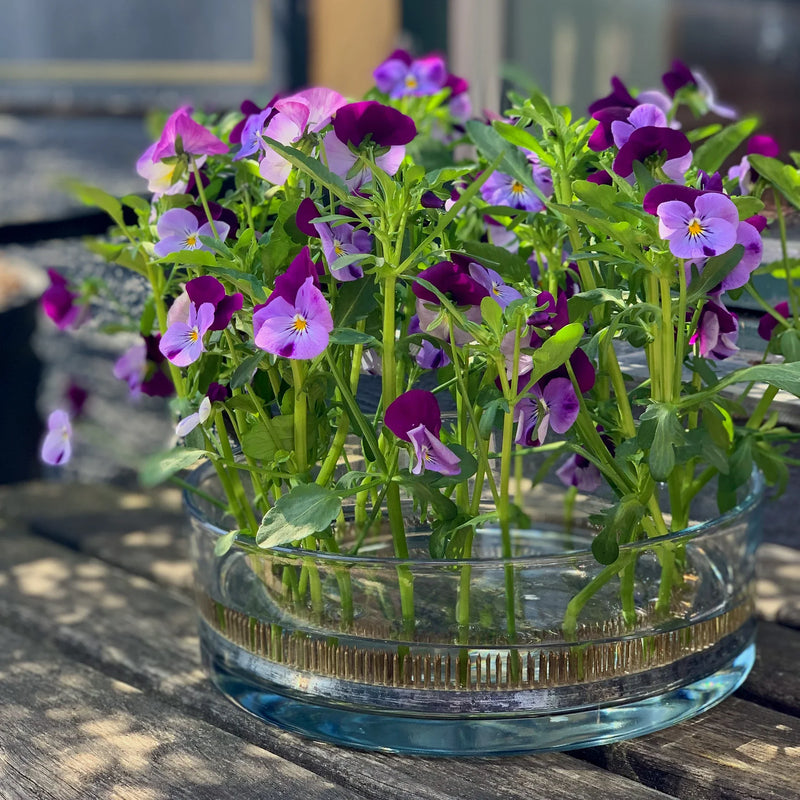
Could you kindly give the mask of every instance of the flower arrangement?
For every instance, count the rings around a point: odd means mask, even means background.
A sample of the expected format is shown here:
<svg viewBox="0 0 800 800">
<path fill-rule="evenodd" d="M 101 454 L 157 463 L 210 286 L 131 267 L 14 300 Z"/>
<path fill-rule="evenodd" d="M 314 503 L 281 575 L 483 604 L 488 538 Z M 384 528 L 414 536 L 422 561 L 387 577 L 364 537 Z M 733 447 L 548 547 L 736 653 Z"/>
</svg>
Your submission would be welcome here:
<svg viewBox="0 0 800 800">
<path fill-rule="evenodd" d="M 375 89 L 355 103 L 328 89 L 312 88 L 223 115 L 176 110 L 136 165 L 152 196 L 116 199 L 97 189 L 76 185 L 79 197 L 106 210 L 114 221 L 109 237 L 91 247 L 139 275 L 152 291 L 139 316 L 118 320 L 139 338 L 114 366 L 132 393 L 172 397 L 178 444 L 148 460 L 143 472 L 148 481 L 181 480 L 181 471 L 206 459 L 217 473 L 233 528 L 217 542 L 216 552 L 294 545 L 312 550 L 357 553 L 377 519 L 387 518 L 396 558 L 409 557 L 403 501 L 408 496 L 431 531 L 430 557 L 468 560 L 476 527 L 495 526 L 509 555 L 511 530 L 526 525 L 520 498 L 523 457 L 533 453 L 545 458 L 534 483 L 549 470 L 575 495 L 607 489 L 610 501 L 597 521 L 592 553 L 616 575 L 630 566 L 619 546 L 687 527 L 693 497 L 715 480 L 720 511 L 728 509 L 756 465 L 774 484 L 786 481 L 781 445 L 790 435 L 768 411 L 779 389 L 800 395 L 800 295 L 792 282 L 798 267 L 786 254 L 785 202 L 800 207 L 800 171 L 778 160 L 778 144 L 713 100 L 703 78 L 677 61 L 664 77 L 664 91 L 630 92 L 620 80 L 580 118 L 538 93 L 512 96 L 505 114 L 473 118 L 464 80 L 450 74 L 442 58 L 395 52 L 375 70 Z M 737 349 L 738 321 L 726 298 L 747 291 L 762 307 L 763 362 L 732 371 L 724 363 Z M 63 330 L 87 321 L 88 294 L 52 272 L 44 310 Z M 69 460 L 72 431 L 66 411 L 52 413 L 41 456 L 52 465 Z M 786 277 L 788 301 L 772 309 L 750 281 L 757 270 Z M 663 549 L 659 610 L 666 611 L 680 578 L 679 552 Z M 764 265 L 762 234 L 777 227 L 783 258 Z M 632 349 L 647 358 L 647 375 L 627 376 L 621 354 Z M 563 629 L 571 631 L 590 592 L 582 591 L 569 606 Z M 372 409 L 361 396 L 364 381 L 379 381 L 381 395 Z M 414 586 L 402 586 L 404 619 L 413 626 Z M 756 384 L 768 385 L 749 416 L 742 406 Z M 686 111 L 722 119 L 689 129 Z M 748 154 L 724 174 L 720 171 L 741 144 Z M 352 461 L 352 439 L 358 441 L 360 461 Z"/>
</svg>

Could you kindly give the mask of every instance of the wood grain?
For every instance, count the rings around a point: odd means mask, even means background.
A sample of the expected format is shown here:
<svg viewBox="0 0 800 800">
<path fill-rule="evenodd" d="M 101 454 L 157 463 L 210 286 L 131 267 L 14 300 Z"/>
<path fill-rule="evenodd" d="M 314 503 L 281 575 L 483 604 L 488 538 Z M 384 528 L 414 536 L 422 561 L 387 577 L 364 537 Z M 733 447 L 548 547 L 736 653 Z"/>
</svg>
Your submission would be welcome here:
<svg viewBox="0 0 800 800">
<path fill-rule="evenodd" d="M 148 800 L 217 800 L 222 797 L 281 799 L 301 796 L 310 800 L 344 800 L 357 797 L 352 788 L 345 789 L 267 751 L 187 715 L 152 696 L 65 657 L 54 649 L 0 626 L 3 647 L 0 653 L 0 797 L 51 800 L 102 800 L 106 798 Z"/>
<path fill-rule="evenodd" d="M 486 800 L 487 796 L 526 800 L 548 787 L 548 798 L 592 798 L 607 790 L 622 798 L 664 799 L 668 796 L 565 754 L 467 761 L 397 757 L 363 753 L 315 743 L 264 724 L 235 708 L 209 685 L 200 667 L 193 608 L 183 595 L 51 541 L 0 523 L 4 554 L 0 574 L 0 621 L 13 629 L 52 643 L 63 653 L 115 679 L 126 682 L 199 719 L 368 797 L 470 800 Z"/>
</svg>

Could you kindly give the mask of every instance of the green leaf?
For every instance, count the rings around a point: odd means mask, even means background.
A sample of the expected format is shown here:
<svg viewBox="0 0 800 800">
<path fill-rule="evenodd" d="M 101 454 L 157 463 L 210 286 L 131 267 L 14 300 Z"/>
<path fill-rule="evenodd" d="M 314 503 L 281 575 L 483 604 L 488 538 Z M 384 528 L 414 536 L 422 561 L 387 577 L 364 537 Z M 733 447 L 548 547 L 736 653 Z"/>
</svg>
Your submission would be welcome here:
<svg viewBox="0 0 800 800">
<path fill-rule="evenodd" d="M 568 304 L 569 318 L 574 321 L 583 319 L 594 307 L 605 303 L 609 303 L 618 308 L 624 308 L 625 304 L 623 300 L 621 290 L 611 290 L 603 288 L 598 288 L 591 290 L 577 293 L 568 299 Z"/>
<path fill-rule="evenodd" d="M 547 166 L 552 166 L 554 162 L 553 157 L 544 150 L 539 142 L 533 135 L 523 128 L 500 121 L 494 121 L 493 126 L 501 135 L 505 140 L 514 145 L 531 151 L 537 154 L 543 164 Z"/>
<path fill-rule="evenodd" d="M 458 508 L 455 503 L 431 485 L 436 479 L 436 474 L 427 473 L 417 476 L 406 471 L 395 476 L 394 480 L 404 486 L 408 487 L 415 499 L 425 501 L 435 509 L 439 518 L 445 520 L 455 519 L 458 514 Z"/>
<path fill-rule="evenodd" d="M 280 415 L 271 419 L 269 432 L 262 423 L 257 423 L 241 436 L 241 445 L 243 453 L 253 459 L 267 462 L 272 461 L 278 451 L 290 451 L 294 449 L 293 415 Z"/>
<path fill-rule="evenodd" d="M 75 179 L 66 179 L 60 183 L 65 191 L 71 194 L 84 204 L 96 207 L 106 212 L 118 226 L 125 228 L 122 205 L 116 198 L 99 188 L 86 185 Z"/>
<path fill-rule="evenodd" d="M 678 417 L 676 406 L 666 403 L 651 403 L 641 416 L 637 439 L 642 449 L 648 451 L 648 462 L 653 479 L 657 481 L 666 481 L 676 464 L 675 447 L 685 444 L 685 433 Z"/>
<path fill-rule="evenodd" d="M 758 120 L 751 118 L 747 118 L 725 128 L 705 141 L 695 150 L 693 158 L 693 166 L 710 174 L 716 172 L 731 153 L 755 131 L 758 126 Z"/>
<path fill-rule="evenodd" d="M 761 212 L 764 208 L 764 202 L 758 198 L 750 195 L 744 196 L 733 196 L 730 198 L 736 206 L 738 211 L 740 220 L 745 220 Z"/>
<path fill-rule="evenodd" d="M 557 331 L 551 336 L 538 348 L 533 353 L 533 369 L 529 380 L 535 382 L 548 373 L 556 369 L 565 363 L 577 347 L 584 333 L 583 325 L 578 322 L 572 322 Z"/>
<path fill-rule="evenodd" d="M 139 476 L 141 483 L 146 487 L 152 487 L 162 482 L 178 472 L 195 464 L 201 459 L 207 456 L 207 451 L 200 449 L 192 449 L 179 447 L 170 450 L 157 453 L 152 455 L 147 458 L 140 469 Z"/>
<path fill-rule="evenodd" d="M 337 293 L 333 311 L 334 322 L 337 327 L 346 328 L 351 327 L 360 320 L 364 319 L 374 310 L 378 307 L 378 301 L 376 295 L 378 290 L 373 275 L 367 275 L 357 281 L 349 281 L 342 284 Z"/>
<path fill-rule="evenodd" d="M 786 199 L 796 207 L 800 209 L 800 171 L 791 165 L 785 164 L 777 159 L 759 155 L 753 154 L 748 156 L 749 163 L 759 174 L 780 191 Z"/>
<path fill-rule="evenodd" d="M 230 382 L 230 389 L 238 389 L 250 383 L 257 368 L 266 353 L 263 351 L 258 351 L 252 355 L 248 356 L 237 366 L 232 375 Z"/>
<path fill-rule="evenodd" d="M 481 301 L 480 307 L 482 320 L 499 340 L 503 337 L 503 312 L 501 307 L 497 301 L 491 296 L 486 296 Z"/>
<path fill-rule="evenodd" d="M 214 547 L 214 552 L 215 556 L 220 557 L 227 553 L 231 548 L 235 542 L 237 537 L 241 532 L 240 530 L 232 530 L 218 538 Z"/>
<path fill-rule="evenodd" d="M 178 264 L 183 264 L 195 266 L 212 267 L 217 264 L 216 258 L 213 253 L 203 250 L 181 250 L 166 256 L 158 260 L 161 262 L 174 262 Z"/>
<path fill-rule="evenodd" d="M 800 331 L 793 329 L 788 329 L 779 335 L 779 339 L 781 352 L 787 362 L 795 362 L 800 361 Z"/>
<path fill-rule="evenodd" d="M 277 500 L 275 504 L 264 516 L 255 539 L 261 548 L 275 547 L 304 539 L 309 536 L 321 534 L 326 537 L 331 536 L 330 527 L 341 511 L 341 499 L 332 489 L 315 484 L 301 484 L 296 486 Z"/>
<path fill-rule="evenodd" d="M 687 289 L 687 301 L 690 305 L 706 295 L 708 291 L 718 285 L 738 264 L 744 254 L 744 246 L 737 243 L 731 250 L 721 255 L 709 258 L 703 268 L 702 272 L 692 279 Z"/>
<path fill-rule="evenodd" d="M 357 345 L 373 346 L 378 344 L 377 338 L 371 335 L 351 328 L 335 327 L 330 334 L 330 342 L 335 344 L 352 346 Z"/>
<path fill-rule="evenodd" d="M 707 400 L 717 397 L 720 391 L 728 386 L 738 383 L 757 382 L 769 384 L 779 389 L 800 397 L 800 361 L 775 364 L 760 364 L 740 369 L 733 372 L 720 379 L 713 388 L 687 396 L 678 401 L 677 406 L 683 411 L 701 404 Z"/>
<path fill-rule="evenodd" d="M 150 203 L 142 197 L 134 194 L 129 194 L 120 198 L 121 204 L 130 207 L 140 215 L 149 216 L 151 208 Z"/>
</svg>

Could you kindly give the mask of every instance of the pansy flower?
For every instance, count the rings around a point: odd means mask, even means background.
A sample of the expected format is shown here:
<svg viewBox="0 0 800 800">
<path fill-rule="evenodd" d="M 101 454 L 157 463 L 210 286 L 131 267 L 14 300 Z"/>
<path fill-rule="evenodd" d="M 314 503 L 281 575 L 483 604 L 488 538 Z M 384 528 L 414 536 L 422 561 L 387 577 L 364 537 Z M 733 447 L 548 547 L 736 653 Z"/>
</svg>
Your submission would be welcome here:
<svg viewBox="0 0 800 800">
<path fill-rule="evenodd" d="M 757 135 L 750 138 L 748 142 L 746 153 L 738 165 L 731 167 L 728 172 L 728 179 L 738 179 L 739 188 L 742 195 L 749 195 L 760 175 L 750 166 L 749 155 L 760 155 L 777 159 L 781 148 L 775 139 L 767 135 Z"/>
<path fill-rule="evenodd" d="M 88 316 L 88 307 L 78 303 L 80 295 L 70 289 L 67 279 L 59 272 L 52 268 L 48 268 L 47 273 L 50 280 L 50 285 L 43 293 L 41 297 L 41 305 L 44 312 L 56 325 L 61 330 L 73 329 L 80 326 Z"/>
<path fill-rule="evenodd" d="M 198 308 L 194 303 L 190 303 L 188 321 L 179 320 L 172 323 L 163 335 L 159 344 L 159 351 L 176 366 L 184 367 L 198 360 L 205 349 L 203 341 L 204 335 L 210 330 L 215 318 L 215 307 L 210 303 L 204 303 Z"/>
<path fill-rule="evenodd" d="M 61 409 L 56 409 L 48 416 L 47 429 L 41 448 L 41 458 L 44 463 L 52 466 L 63 465 L 70 460 L 72 452 L 72 428 L 68 413 Z"/>
<path fill-rule="evenodd" d="M 435 396 L 432 392 L 416 389 L 412 389 L 397 397 L 387 408 L 384 415 L 384 425 L 399 438 L 412 444 L 416 460 L 411 469 L 412 474 L 420 474 L 426 470 L 434 471 L 446 475 L 457 475 L 460 471 L 460 458 L 440 440 L 439 435 L 441 428 L 441 412 Z"/>
<path fill-rule="evenodd" d="M 540 196 L 532 189 L 528 187 L 516 178 L 507 174 L 494 171 L 481 187 L 480 192 L 484 200 L 491 205 L 502 206 L 507 206 L 535 213 L 544 210 L 545 205 Z M 529 152 L 525 154 L 531 166 L 533 182 L 545 198 L 549 198 L 553 191 L 553 183 L 550 171 L 547 167 L 541 165 L 537 155 Z"/>
<path fill-rule="evenodd" d="M 152 150 L 150 156 L 153 162 L 184 154 L 189 154 L 193 156 L 204 156 L 228 153 L 228 146 L 206 128 L 193 120 L 191 116 L 192 107 L 182 106 L 170 115 L 166 122 L 161 135 Z"/>
<path fill-rule="evenodd" d="M 427 339 L 423 339 L 421 344 L 409 344 L 409 351 L 414 358 L 417 364 L 424 369 L 431 370 L 438 369 L 447 365 L 451 362 L 444 348 L 437 346 Z M 409 321 L 408 334 L 411 335 L 422 333 L 418 315 L 414 314 Z"/>
<path fill-rule="evenodd" d="M 186 192 L 188 181 L 185 171 L 185 165 L 178 160 L 164 161 L 154 160 L 153 155 L 159 143 L 152 143 L 138 159 L 136 165 L 137 174 L 148 181 L 147 188 L 153 195 L 154 201 L 165 195 L 180 194 Z"/>
<path fill-rule="evenodd" d="M 417 135 L 416 125 L 412 119 L 393 108 L 374 101 L 365 101 L 348 104 L 338 109 L 333 121 L 333 130 L 325 135 L 323 143 L 328 166 L 331 171 L 343 178 L 350 190 L 357 190 L 371 179 L 371 169 L 365 164 L 362 169 L 355 168 L 359 158 L 358 150 L 370 144 L 377 148 L 375 155 L 375 164 L 389 175 L 395 175 L 405 156 L 405 146 Z"/>
<path fill-rule="evenodd" d="M 180 420 L 176 426 L 175 431 L 175 435 L 179 437 L 185 437 L 199 425 L 203 424 L 209 419 L 212 408 L 212 400 L 206 395 L 199 405 L 198 411 L 191 414 Z"/>
<path fill-rule="evenodd" d="M 128 385 L 131 399 L 136 400 L 142 394 L 155 397 L 170 397 L 174 392 L 174 387 L 170 378 L 165 369 L 166 359 L 159 349 L 161 337 L 159 334 L 154 336 L 147 336 L 132 346 L 118 358 L 113 367 L 113 373 L 116 378 L 125 381 Z"/>
<path fill-rule="evenodd" d="M 669 128 L 650 125 L 633 129 L 617 155 L 612 165 L 613 172 L 628 180 L 632 180 L 634 175 L 633 164 L 636 160 L 642 163 L 654 156 L 664 157 L 661 168 L 666 176 L 675 181 L 682 182 L 685 174 L 692 161 L 691 145 L 687 137 L 679 131 Z"/>
<path fill-rule="evenodd" d="M 778 319 L 772 314 L 766 313 L 760 318 L 757 329 L 758 335 L 766 341 L 770 340 L 779 323 Z M 791 312 L 788 301 L 782 301 L 773 308 L 778 314 L 786 320 L 791 319 Z"/>
<path fill-rule="evenodd" d="M 348 223 L 339 223 L 334 227 L 326 223 L 314 223 L 310 221 L 322 215 L 310 198 L 305 198 L 301 203 L 296 216 L 298 228 L 306 234 L 320 239 L 324 256 L 332 276 L 338 281 L 351 281 L 363 277 L 363 270 L 356 261 L 337 267 L 337 262 L 342 256 L 366 255 L 372 252 L 372 237 L 367 232 Z"/>
<path fill-rule="evenodd" d="M 256 346 L 268 352 L 285 358 L 305 360 L 318 356 L 327 348 L 333 323 L 330 307 L 320 289 L 314 285 L 313 277 L 307 277 L 292 300 L 279 295 L 253 313 L 254 338 Z"/>
<path fill-rule="evenodd" d="M 693 207 L 680 200 L 669 200 L 659 204 L 656 212 L 659 219 L 659 235 L 669 242 L 670 252 L 678 258 L 689 259 L 714 256 L 727 252 L 736 244 L 739 219 L 737 208 L 727 196 L 717 193 L 709 193 L 698 196 L 695 200 Z"/>
<path fill-rule="evenodd" d="M 550 427 L 558 434 L 564 434 L 571 428 L 578 416 L 580 404 L 571 381 L 567 378 L 557 377 L 534 385 L 530 394 L 520 399 L 515 408 L 515 420 L 517 424 L 516 442 L 521 445 L 538 446 L 544 442 Z"/>
<path fill-rule="evenodd" d="M 674 59 L 669 70 L 662 75 L 662 82 L 672 98 L 681 90 L 687 88 L 692 89 L 708 111 L 712 112 L 725 119 L 735 119 L 739 116 L 735 109 L 717 102 L 711 85 L 702 73 L 691 69 L 679 59 Z"/>
<path fill-rule="evenodd" d="M 220 240 L 224 240 L 227 236 L 229 229 L 229 224 L 221 220 L 215 221 L 213 230 L 209 221 L 199 225 L 197 216 L 185 208 L 175 208 L 165 211 L 158 220 L 156 228 L 160 241 L 155 244 L 154 252 L 157 257 L 164 257 L 182 250 L 210 250 L 200 241 L 201 236 L 214 237 L 215 231 Z"/>
<path fill-rule="evenodd" d="M 690 339 L 690 344 L 696 344 L 701 356 L 715 360 L 721 360 L 735 354 L 739 349 L 736 344 L 738 336 L 738 318 L 724 306 L 719 296 L 712 296 L 706 302 L 701 310 L 696 331 Z"/>
<path fill-rule="evenodd" d="M 405 96 L 426 96 L 435 94 L 444 88 L 448 75 L 444 59 L 440 55 L 432 54 L 414 60 L 406 50 L 397 49 L 373 71 L 373 75 L 377 88 L 393 100 Z"/>
<path fill-rule="evenodd" d="M 488 290 L 488 295 L 498 302 L 501 308 L 506 308 L 513 300 L 520 299 L 522 296 L 518 290 L 504 282 L 500 274 L 475 262 L 471 262 L 468 267 L 470 276 L 479 284 Z"/>
<path fill-rule="evenodd" d="M 205 275 L 190 280 L 186 284 L 184 292 L 176 298 L 167 315 L 167 322 L 170 326 L 176 322 L 188 322 L 191 304 L 198 308 L 205 304 L 210 304 L 214 310 L 214 318 L 208 330 L 224 330 L 230 322 L 233 314 L 243 308 L 243 297 L 241 293 L 227 294 L 222 283 L 211 275 Z"/>
<path fill-rule="evenodd" d="M 555 473 L 565 486 L 572 486 L 583 492 L 592 492 L 599 488 L 602 482 L 602 477 L 598 468 L 581 454 L 574 453 L 557 469 Z"/>
</svg>

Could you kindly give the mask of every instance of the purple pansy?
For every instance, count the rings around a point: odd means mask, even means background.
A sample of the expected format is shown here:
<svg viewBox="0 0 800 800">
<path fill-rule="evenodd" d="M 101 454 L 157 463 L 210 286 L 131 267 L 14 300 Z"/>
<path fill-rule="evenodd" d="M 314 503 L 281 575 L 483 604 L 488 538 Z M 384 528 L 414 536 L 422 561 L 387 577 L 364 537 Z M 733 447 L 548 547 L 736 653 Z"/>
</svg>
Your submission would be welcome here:
<svg viewBox="0 0 800 800">
<path fill-rule="evenodd" d="M 320 238 L 324 255 L 332 276 L 338 281 L 351 281 L 363 277 L 363 270 L 355 260 L 341 267 L 335 265 L 342 256 L 361 254 L 366 255 L 372 252 L 372 238 L 367 232 L 348 223 L 340 223 L 333 227 L 326 223 L 314 223 L 310 221 L 322 215 L 310 198 L 305 198 L 301 203 L 296 216 L 298 227 L 303 233 Z"/>
<path fill-rule="evenodd" d="M 543 443 L 550 426 L 558 434 L 566 433 L 572 426 L 577 418 L 580 408 L 579 400 L 569 379 L 558 377 L 547 381 L 542 388 L 539 384 L 534 385 L 531 394 L 521 399 L 515 407 L 515 418 L 517 426 L 516 442 L 521 445 L 536 446 Z"/>
<path fill-rule="evenodd" d="M 713 90 L 710 84 L 703 74 L 695 70 L 691 70 L 684 62 L 676 59 L 672 62 L 670 70 L 662 75 L 662 81 L 670 96 L 674 97 L 680 89 L 687 87 L 694 89 L 705 104 L 707 109 L 726 119 L 736 119 L 739 114 L 732 108 L 716 102 Z"/>
<path fill-rule="evenodd" d="M 633 176 L 633 165 L 635 161 L 643 162 L 652 156 L 664 154 L 664 161 L 660 168 L 671 180 L 683 181 L 685 173 L 691 164 L 692 158 L 691 144 L 685 135 L 679 131 L 669 128 L 647 126 L 632 130 L 628 139 L 620 149 L 612 165 L 614 172 L 629 181 Z"/>
<path fill-rule="evenodd" d="M 487 268 L 475 262 L 469 263 L 469 274 L 477 283 L 487 289 L 488 295 L 497 301 L 501 308 L 506 308 L 513 300 L 520 299 L 522 296 L 518 290 L 506 284 L 503 280 L 501 275 L 495 271 Z"/>
<path fill-rule="evenodd" d="M 393 99 L 405 96 L 423 96 L 432 95 L 444 88 L 448 75 L 444 59 L 435 53 L 414 60 L 406 50 L 396 50 L 374 70 L 373 76 L 378 89 Z"/>
<path fill-rule="evenodd" d="M 154 336 L 147 336 L 127 350 L 115 363 L 113 369 L 114 376 L 128 384 L 131 398 L 136 399 L 142 394 L 155 397 L 170 397 L 174 392 L 174 387 L 165 367 L 167 361 L 159 349 L 161 334 Z"/>
<path fill-rule="evenodd" d="M 226 208 L 215 202 L 208 202 L 208 206 L 211 218 L 220 240 L 235 239 L 239 227 L 239 223 L 236 214 L 232 209 Z M 208 221 L 208 217 L 202 207 L 197 205 L 192 205 L 185 208 L 196 217 L 199 225 L 203 225 Z M 225 223 L 228 227 L 227 233 L 223 236 L 219 222 Z"/>
<path fill-rule="evenodd" d="M 748 156 L 755 155 L 760 155 L 776 159 L 780 151 L 780 147 L 775 139 L 767 135 L 754 135 L 748 142 L 746 154 L 741 160 L 739 164 L 730 168 L 728 174 L 728 179 L 738 179 L 740 191 L 744 196 L 750 194 L 759 176 L 756 170 L 751 167 Z"/>
<path fill-rule="evenodd" d="M 491 205 L 508 206 L 534 213 L 544 210 L 545 204 L 536 192 L 514 177 L 500 172 L 494 172 L 480 188 L 482 198 Z M 549 198 L 553 191 L 553 182 L 549 168 L 540 165 L 538 156 L 529 152 L 526 156 L 532 168 L 532 176 L 534 184 L 545 198 Z"/>
<path fill-rule="evenodd" d="M 240 135 L 240 148 L 234 157 L 234 162 L 253 155 L 263 148 L 264 144 L 262 137 L 263 130 L 267 122 L 275 112 L 274 108 L 268 107 L 248 116 L 244 122 Z"/>
<path fill-rule="evenodd" d="M 708 299 L 701 311 L 697 329 L 690 340 L 690 344 L 697 344 L 700 355 L 706 358 L 717 360 L 723 360 L 739 351 L 736 343 L 738 336 L 738 317 L 723 306 L 721 299 L 717 295 Z"/>
<path fill-rule="evenodd" d="M 240 105 L 240 110 L 243 116 L 230 132 L 229 137 L 230 144 L 241 144 L 243 139 L 243 133 L 244 129 L 251 117 L 259 115 L 264 109 L 249 99 L 244 99 Z M 274 99 L 268 103 L 266 107 L 270 107 L 276 98 L 272 98 Z"/>
<path fill-rule="evenodd" d="M 656 105 L 645 103 L 634 108 L 626 118 L 614 120 L 610 126 L 614 144 L 621 149 L 636 129 L 647 127 L 667 128 L 666 114 Z"/>
<path fill-rule="evenodd" d="M 457 475 L 460 470 L 460 459 L 438 439 L 441 428 L 441 412 L 434 393 L 424 390 L 412 389 L 399 396 L 387 407 L 384 417 L 384 425 L 399 438 L 412 444 L 416 460 L 411 470 L 412 474 L 421 474 L 425 469 L 448 475 Z"/>
<path fill-rule="evenodd" d="M 449 364 L 450 359 L 444 348 L 435 345 L 427 339 L 424 339 L 420 345 L 414 344 L 409 344 L 409 351 L 419 366 L 429 370 L 438 369 Z M 414 314 L 409 321 L 408 335 L 420 334 L 422 331 L 418 315 Z"/>
<path fill-rule="evenodd" d="M 182 250 L 210 250 L 200 241 L 200 236 L 214 237 L 214 229 L 220 239 L 225 240 L 230 226 L 222 220 L 215 221 L 213 231 L 210 222 L 200 225 L 196 216 L 188 210 L 183 208 L 172 208 L 160 216 L 156 228 L 160 241 L 155 244 L 154 252 L 157 257 L 164 257 Z"/>
<path fill-rule="evenodd" d="M 467 80 L 462 77 L 452 74 L 448 74 L 445 84 L 445 88 L 449 88 L 451 92 L 448 104 L 450 114 L 457 120 L 463 122 L 468 120 L 472 114 L 472 105 L 470 96 L 468 92 L 469 88 L 469 84 Z"/>
<path fill-rule="evenodd" d="M 314 283 L 314 277 L 307 277 L 291 301 L 280 295 L 253 313 L 254 338 L 256 346 L 275 355 L 291 359 L 311 359 L 319 355 L 327 348 L 333 324 L 330 308 L 321 291 Z"/>
<path fill-rule="evenodd" d="M 69 461 L 72 451 L 71 439 L 72 435 L 72 429 L 68 413 L 61 409 L 57 409 L 50 413 L 47 423 L 47 432 L 44 438 L 41 449 L 41 458 L 44 463 L 53 466 L 62 465 Z"/>
<path fill-rule="evenodd" d="M 193 156 L 223 154 L 228 152 L 228 146 L 206 128 L 193 120 L 191 116 L 191 106 L 181 106 L 167 120 L 161 135 L 151 153 L 151 158 L 153 162 L 185 153 Z"/>
<path fill-rule="evenodd" d="M 289 303 L 293 303 L 299 290 L 310 276 L 315 287 L 319 288 L 319 272 L 316 264 L 311 260 L 309 247 L 305 246 L 292 261 L 286 271 L 275 278 L 273 291 L 267 299 L 266 303 L 254 307 L 254 311 L 258 311 L 281 297 Z"/>
<path fill-rule="evenodd" d="M 215 314 L 214 306 L 210 303 L 204 303 L 198 308 L 194 303 L 190 303 L 188 319 L 185 323 L 181 320 L 173 322 L 165 332 L 159 344 L 159 351 L 176 366 L 183 367 L 195 362 L 205 350 L 203 338 L 214 322 Z"/>
<path fill-rule="evenodd" d="M 405 156 L 405 145 L 416 136 L 416 126 L 413 120 L 394 108 L 372 101 L 346 104 L 337 110 L 333 123 L 333 130 L 326 134 L 323 142 L 328 166 L 334 173 L 345 179 L 347 186 L 353 191 L 357 190 L 371 179 L 370 169 L 366 165 L 351 175 L 359 157 L 351 148 L 359 148 L 370 142 L 385 152 L 375 153 L 375 164 L 389 175 L 395 175 Z"/>
<path fill-rule="evenodd" d="M 702 194 L 695 199 L 693 207 L 680 200 L 670 200 L 660 203 L 657 208 L 657 215 L 659 219 L 659 235 L 669 242 L 670 252 L 678 258 L 691 259 L 718 255 L 727 252 L 736 244 L 739 221 L 738 212 L 735 205 L 727 196 L 716 193 Z"/>
<path fill-rule="evenodd" d="M 80 295 L 70 290 L 67 279 L 59 272 L 51 267 L 47 271 L 51 284 L 43 293 L 41 297 L 41 304 L 44 312 L 56 325 L 61 330 L 78 328 L 86 319 L 88 315 L 88 307 L 77 303 Z"/>
<path fill-rule="evenodd" d="M 208 330 L 224 330 L 230 322 L 233 314 L 241 309 L 243 305 L 243 298 L 242 293 L 226 294 L 223 284 L 211 275 L 205 275 L 188 281 L 182 294 L 177 297 L 170 308 L 167 317 L 167 322 L 169 326 L 176 322 L 188 322 L 190 311 L 192 304 L 197 308 L 209 303 L 214 309 L 214 318 Z"/>
<path fill-rule="evenodd" d="M 602 484 L 602 477 L 598 468 L 582 455 L 576 453 L 569 456 L 563 465 L 557 469 L 555 473 L 565 486 L 572 486 L 583 492 L 593 492 Z"/>
<path fill-rule="evenodd" d="M 470 264 L 475 263 L 470 257 L 457 253 L 452 253 L 450 261 L 440 262 L 422 271 L 418 277 L 434 286 L 457 306 L 466 307 L 464 314 L 471 321 L 479 324 L 481 320 L 480 304 L 482 299 L 490 295 L 490 289 L 478 282 L 470 273 Z M 436 320 L 440 316 L 441 308 L 438 296 L 416 281 L 412 285 L 412 290 L 417 298 L 416 310 L 422 330 L 436 338 L 446 341 L 450 340 L 449 328 L 446 322 L 436 325 Z M 470 334 L 456 327 L 455 332 L 455 344 L 460 346 L 472 340 Z"/>
<path fill-rule="evenodd" d="M 65 398 L 69 406 L 71 417 L 75 419 L 82 417 L 84 414 L 87 401 L 89 397 L 89 392 L 82 386 L 71 379 L 65 392 Z"/>
<path fill-rule="evenodd" d="M 770 340 L 779 322 L 772 314 L 766 313 L 760 318 L 757 330 L 759 336 L 766 341 Z M 788 301 L 782 301 L 774 307 L 776 312 L 782 317 L 788 321 L 791 317 L 791 313 Z"/>
<path fill-rule="evenodd" d="M 303 135 L 309 120 L 310 110 L 307 103 L 285 99 L 280 102 L 280 109 L 269 120 L 261 135 L 276 141 L 284 145 L 290 145 L 299 140 Z M 264 142 L 264 155 L 259 163 L 259 174 L 266 180 L 275 185 L 284 185 L 291 172 L 291 164 L 279 153 L 271 148 Z"/>
</svg>

